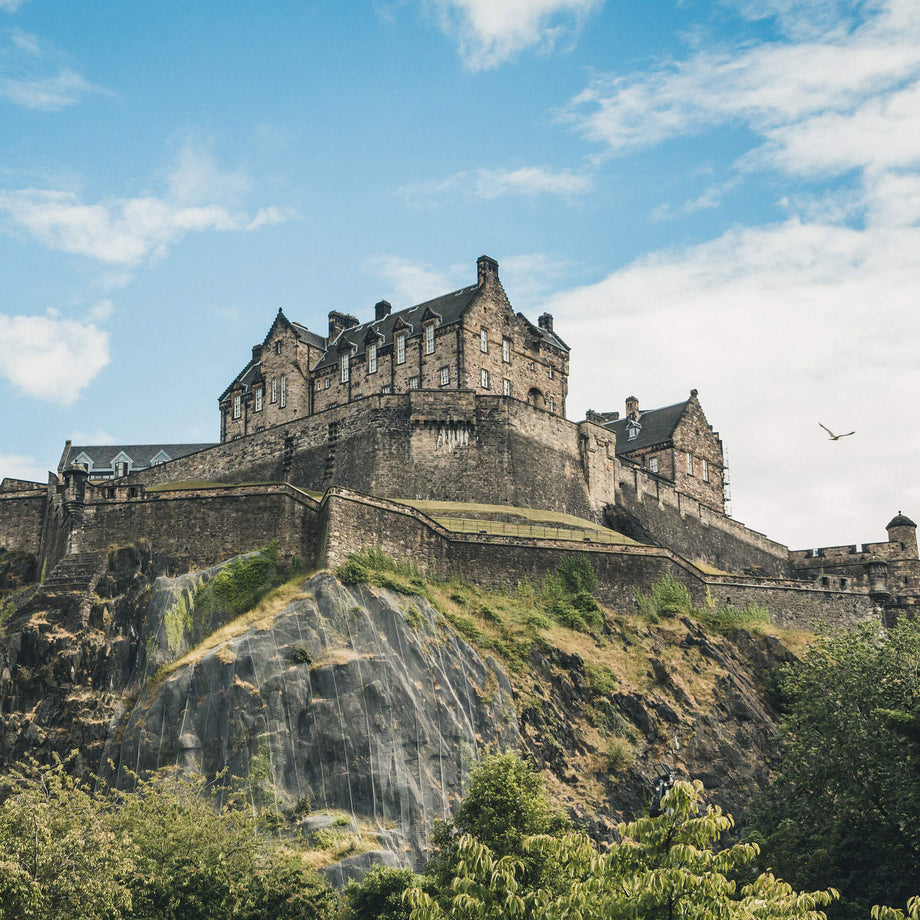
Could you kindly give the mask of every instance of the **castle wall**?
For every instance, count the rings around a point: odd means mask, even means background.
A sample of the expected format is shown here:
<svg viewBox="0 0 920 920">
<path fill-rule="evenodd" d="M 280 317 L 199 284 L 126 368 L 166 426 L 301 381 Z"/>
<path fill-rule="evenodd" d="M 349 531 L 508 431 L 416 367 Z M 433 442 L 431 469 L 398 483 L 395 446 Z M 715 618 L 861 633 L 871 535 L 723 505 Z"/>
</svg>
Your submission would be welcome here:
<svg viewBox="0 0 920 920">
<path fill-rule="evenodd" d="M 30 553 L 38 556 L 40 550 L 42 527 L 45 515 L 46 497 L 45 491 L 10 491 L 0 493 L 0 548 Z"/>
<path fill-rule="evenodd" d="M 646 471 L 625 463 L 620 463 L 616 502 L 614 508 L 608 511 L 607 518 L 611 526 L 642 542 L 652 541 L 667 546 L 688 559 L 702 561 L 729 573 L 751 573 L 775 577 L 786 577 L 791 574 L 786 547 L 699 502 Z"/>
<path fill-rule="evenodd" d="M 317 504 L 285 486 L 146 493 L 143 497 L 86 502 L 80 515 L 74 515 L 70 552 L 87 552 L 148 539 L 158 555 L 176 560 L 176 564 L 208 565 L 241 553 L 260 548 L 276 540 L 282 556 L 297 556 L 312 562 L 317 552 Z"/>
<path fill-rule="evenodd" d="M 741 608 L 753 602 L 769 610 L 774 625 L 797 628 L 845 627 L 879 614 L 866 594 L 853 591 L 818 590 L 791 580 L 707 576 L 667 549 L 644 546 L 614 546 L 566 541 L 452 533 L 411 508 L 334 489 L 325 498 L 321 511 L 324 533 L 319 563 L 333 568 L 346 560 L 351 552 L 375 546 L 394 558 L 411 559 L 421 570 L 453 575 L 486 588 L 495 589 L 526 582 L 539 585 L 572 552 L 587 556 L 598 578 L 597 598 L 616 613 L 628 614 L 636 612 L 636 592 L 648 593 L 663 576 L 670 575 L 689 588 L 694 604 L 701 609 L 708 601 Z"/>
<path fill-rule="evenodd" d="M 204 479 L 240 482 L 285 480 L 301 488 L 320 492 L 332 485 L 341 485 L 359 492 L 390 497 L 509 504 L 563 511 L 595 519 L 602 505 L 614 498 L 615 484 L 612 437 L 598 426 L 589 426 L 595 446 L 588 457 L 581 447 L 587 431 L 564 419 L 511 398 L 477 395 L 468 391 L 413 391 L 397 395 L 372 397 L 228 443 L 127 477 L 126 482 L 148 485 L 165 482 Z"/>
</svg>

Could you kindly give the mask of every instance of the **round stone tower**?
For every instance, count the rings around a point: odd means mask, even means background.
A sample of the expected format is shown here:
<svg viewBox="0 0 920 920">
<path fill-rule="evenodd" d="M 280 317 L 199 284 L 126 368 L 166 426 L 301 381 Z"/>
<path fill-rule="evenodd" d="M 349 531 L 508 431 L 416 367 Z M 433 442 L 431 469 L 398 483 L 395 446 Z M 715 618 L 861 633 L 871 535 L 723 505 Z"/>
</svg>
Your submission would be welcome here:
<svg viewBox="0 0 920 920">
<path fill-rule="evenodd" d="M 914 522 L 899 511 L 886 527 L 890 544 L 895 544 L 892 548 L 897 550 L 893 554 L 893 558 L 901 558 L 918 559 L 918 548 L 916 532 L 917 526 Z"/>
</svg>

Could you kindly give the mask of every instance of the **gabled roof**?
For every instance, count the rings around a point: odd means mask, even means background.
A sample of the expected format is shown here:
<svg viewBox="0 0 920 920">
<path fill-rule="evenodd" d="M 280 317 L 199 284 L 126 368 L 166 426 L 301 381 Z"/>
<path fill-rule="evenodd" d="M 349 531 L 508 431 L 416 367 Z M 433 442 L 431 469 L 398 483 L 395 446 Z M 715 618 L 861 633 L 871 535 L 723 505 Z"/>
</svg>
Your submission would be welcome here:
<svg viewBox="0 0 920 920">
<path fill-rule="evenodd" d="M 343 331 L 330 343 L 327 351 L 313 367 L 313 371 L 337 365 L 339 346 L 347 343 L 352 346 L 352 354 L 356 356 L 364 354 L 370 333 L 374 332 L 383 338 L 378 339 L 378 348 L 392 344 L 395 330 L 405 328 L 408 334 L 413 336 L 421 332 L 423 320 L 429 317 L 436 319 L 441 326 L 458 322 L 480 289 L 474 284 L 403 310 L 391 313 L 378 320 L 359 324 Z"/>
<path fill-rule="evenodd" d="M 627 417 L 606 423 L 602 426 L 614 432 L 616 436 L 616 451 L 618 455 L 653 446 L 671 440 L 675 429 L 690 400 L 687 400 L 670 406 L 641 412 L 638 419 L 640 427 L 638 435 L 630 440 L 628 436 L 628 426 L 631 420 Z"/>
<path fill-rule="evenodd" d="M 145 468 L 151 464 L 159 453 L 163 452 L 171 459 L 176 459 L 216 445 L 212 443 L 195 444 L 114 445 L 72 445 L 64 452 L 59 469 L 64 470 L 82 454 L 91 461 L 93 470 L 105 469 L 110 470 L 116 458 L 123 454 L 131 460 L 135 468 Z"/>
</svg>

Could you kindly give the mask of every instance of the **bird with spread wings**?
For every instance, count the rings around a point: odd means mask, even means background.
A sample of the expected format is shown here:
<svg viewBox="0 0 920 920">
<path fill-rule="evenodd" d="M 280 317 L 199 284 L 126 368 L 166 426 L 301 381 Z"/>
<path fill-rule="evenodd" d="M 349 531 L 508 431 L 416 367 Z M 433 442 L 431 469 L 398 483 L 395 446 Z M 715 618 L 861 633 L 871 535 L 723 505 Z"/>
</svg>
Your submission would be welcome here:
<svg viewBox="0 0 920 920">
<path fill-rule="evenodd" d="M 823 424 L 819 422 L 819 426 L 828 434 L 830 440 L 835 441 L 841 438 L 849 436 L 855 434 L 855 430 L 844 434 L 837 435 Z"/>
</svg>

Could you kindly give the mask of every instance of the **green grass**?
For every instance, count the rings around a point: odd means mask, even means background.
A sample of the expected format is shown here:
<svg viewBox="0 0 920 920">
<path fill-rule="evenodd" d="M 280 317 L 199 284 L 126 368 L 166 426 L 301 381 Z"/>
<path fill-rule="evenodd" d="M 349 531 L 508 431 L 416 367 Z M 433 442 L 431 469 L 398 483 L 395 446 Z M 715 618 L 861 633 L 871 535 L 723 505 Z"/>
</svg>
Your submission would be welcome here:
<svg viewBox="0 0 920 920">
<path fill-rule="evenodd" d="M 456 532 L 477 533 L 484 531 L 490 534 L 579 541 L 583 542 L 586 537 L 595 542 L 623 545 L 638 545 L 635 541 L 619 533 L 582 518 L 560 512 L 514 506 L 459 502 L 422 501 L 398 499 L 397 503 L 409 506 L 431 518 L 446 529 Z"/>
</svg>

